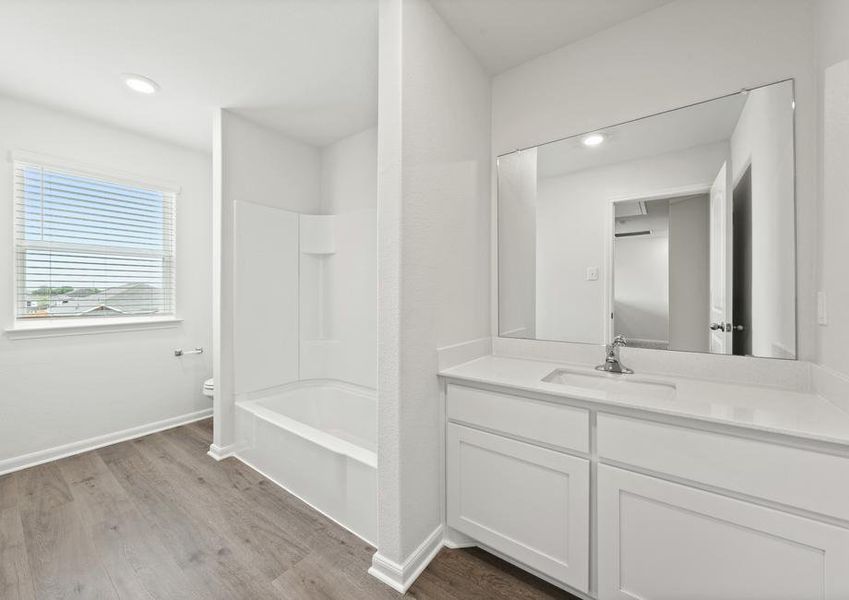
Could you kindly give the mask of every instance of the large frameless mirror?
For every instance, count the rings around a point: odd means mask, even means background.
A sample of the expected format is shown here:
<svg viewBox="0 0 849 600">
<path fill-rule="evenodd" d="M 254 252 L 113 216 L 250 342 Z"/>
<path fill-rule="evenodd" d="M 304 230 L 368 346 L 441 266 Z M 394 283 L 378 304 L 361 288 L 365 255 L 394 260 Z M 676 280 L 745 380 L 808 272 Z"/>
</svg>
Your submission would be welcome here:
<svg viewBox="0 0 849 600">
<path fill-rule="evenodd" d="M 795 185 L 794 166 L 794 93 L 792 80 L 787 80 L 498 157 L 498 288 L 499 336 L 600 344 L 622 334 L 634 347 L 780 358 L 796 358 Z"/>
</svg>

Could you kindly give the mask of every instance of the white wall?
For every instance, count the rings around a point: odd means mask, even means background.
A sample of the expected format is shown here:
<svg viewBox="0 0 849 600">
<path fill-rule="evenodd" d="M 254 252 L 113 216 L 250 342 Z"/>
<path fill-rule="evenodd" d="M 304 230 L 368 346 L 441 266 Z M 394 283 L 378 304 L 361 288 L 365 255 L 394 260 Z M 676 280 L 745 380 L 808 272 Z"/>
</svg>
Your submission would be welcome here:
<svg viewBox="0 0 849 600">
<path fill-rule="evenodd" d="M 820 154 L 821 160 L 821 192 L 819 251 L 819 288 L 828 295 L 828 324 L 819 328 L 817 362 L 842 373 L 849 374 L 849 366 L 846 360 L 846 340 L 849 335 L 849 279 L 846 268 L 846 257 L 849 250 L 846 231 L 849 220 L 849 168 L 849 50 L 849 3 L 839 0 L 817 2 L 818 74 L 822 116 L 819 126 L 821 138 Z"/>
<path fill-rule="evenodd" d="M 710 259 L 710 211 L 709 196 L 697 196 L 670 202 L 669 213 L 669 338 L 670 350 L 709 352 Z"/>
<path fill-rule="evenodd" d="M 443 489 L 442 420 L 437 373 L 437 348 L 490 335 L 490 258 L 490 81 L 484 70 L 425 0 L 380 0 L 380 73 L 378 147 L 378 177 L 379 337 L 379 514 L 378 553 L 388 560 L 401 564 L 442 522 Z"/>
<path fill-rule="evenodd" d="M 329 360 L 328 374 L 332 378 L 372 388 L 377 386 L 377 130 L 372 128 L 331 144 L 322 150 L 322 213 L 335 215 L 335 253 L 327 259 L 325 275 L 325 300 L 327 304 L 327 336 L 335 340 Z"/>
<path fill-rule="evenodd" d="M 500 284 L 500 293 L 498 329 L 503 336 L 533 339 L 536 335 L 536 241 L 537 219 L 536 213 L 537 191 L 537 148 L 532 148 L 498 158 L 498 271 Z"/>
<path fill-rule="evenodd" d="M 276 344 L 273 335 L 284 335 L 289 327 L 291 314 L 282 315 L 275 322 L 274 307 L 286 303 L 284 298 L 267 298 L 269 320 L 265 332 L 256 327 L 240 327 L 238 309 L 241 296 L 250 311 L 251 302 L 268 290 L 239 288 L 234 267 L 234 258 L 238 244 L 235 238 L 235 202 L 247 202 L 294 213 L 319 213 L 321 200 L 321 173 L 320 154 L 317 148 L 290 139 L 253 123 L 226 110 L 220 110 L 216 118 L 213 144 L 214 194 L 214 245 L 215 291 L 214 322 L 215 351 L 214 367 L 216 382 L 214 446 L 222 450 L 234 443 L 234 396 L 237 385 L 240 392 L 254 391 L 255 386 L 280 385 L 292 380 L 292 365 L 284 365 L 267 377 L 258 378 L 252 375 L 245 385 L 240 384 L 235 346 L 263 356 L 262 361 L 264 365 L 293 361 L 289 347 Z M 278 258 L 269 253 L 266 260 L 249 260 L 243 264 L 260 275 L 248 279 L 259 282 L 264 274 L 274 274 L 280 267 Z M 298 288 L 297 277 L 290 284 Z M 240 359 L 250 359 L 240 353 Z"/>
<path fill-rule="evenodd" d="M 654 235 L 646 237 L 616 238 L 615 243 L 614 265 L 615 277 L 615 296 L 614 311 L 615 334 L 622 334 L 631 341 L 636 340 L 664 343 L 669 339 L 669 264 L 670 260 L 667 236 Z"/>
<path fill-rule="evenodd" d="M 493 156 L 499 154 L 700 101 L 756 85 L 796 77 L 798 265 L 800 357 L 811 358 L 814 350 L 813 301 L 814 284 L 816 181 L 816 91 L 813 64 L 813 12 L 811 3 L 782 0 L 679 0 L 495 76 L 493 84 Z"/>
<path fill-rule="evenodd" d="M 561 340 L 600 344 L 604 343 L 606 257 L 609 229 L 607 219 L 612 219 L 609 203 L 615 199 L 648 197 L 672 189 L 699 185 L 708 188 L 728 154 L 727 144 L 720 142 L 664 155 L 580 171 L 561 176 L 539 179 L 537 194 L 537 335 L 538 339 Z M 599 280 L 586 281 L 586 269 L 591 266 L 599 266 Z"/>
<path fill-rule="evenodd" d="M 11 163 L 5 160 L 13 150 L 26 150 L 99 168 L 135 174 L 141 179 L 170 180 L 183 187 L 177 202 L 177 309 L 184 322 L 172 328 L 32 339 L 14 339 L 0 334 L 0 461 L 210 408 L 210 402 L 200 392 L 203 380 L 211 375 L 211 271 L 209 259 L 211 247 L 210 156 L 53 110 L 0 97 L 0 153 L 4 158 L 0 172 L 0 277 L 4 293 L 0 294 L 0 326 L 7 329 L 13 325 L 12 261 L 12 199 Z M 204 346 L 206 354 L 174 358 L 173 349 Z"/>
</svg>

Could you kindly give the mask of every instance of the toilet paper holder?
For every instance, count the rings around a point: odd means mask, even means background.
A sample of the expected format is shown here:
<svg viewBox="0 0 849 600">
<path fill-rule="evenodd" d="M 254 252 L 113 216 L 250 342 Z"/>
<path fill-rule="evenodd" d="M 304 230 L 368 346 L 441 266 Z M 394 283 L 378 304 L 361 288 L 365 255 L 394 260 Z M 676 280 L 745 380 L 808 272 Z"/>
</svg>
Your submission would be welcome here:
<svg viewBox="0 0 849 600">
<path fill-rule="evenodd" d="M 204 351 L 202 347 L 197 347 L 193 350 L 184 351 L 180 348 L 174 350 L 174 357 L 180 357 L 185 355 L 196 354 L 202 354 Z"/>
</svg>

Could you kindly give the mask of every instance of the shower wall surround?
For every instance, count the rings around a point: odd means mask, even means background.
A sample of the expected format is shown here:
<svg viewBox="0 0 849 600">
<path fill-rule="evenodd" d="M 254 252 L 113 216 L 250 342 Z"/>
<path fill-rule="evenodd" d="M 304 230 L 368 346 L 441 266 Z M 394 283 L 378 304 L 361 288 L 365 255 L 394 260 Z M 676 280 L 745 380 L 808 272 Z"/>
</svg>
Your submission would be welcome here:
<svg viewBox="0 0 849 600">
<path fill-rule="evenodd" d="M 217 120 L 213 162 L 215 169 L 215 302 L 215 439 L 210 453 L 219 458 L 234 451 L 234 405 L 238 398 L 249 398 L 304 379 L 334 379 L 374 389 L 376 368 L 376 183 L 376 133 L 373 128 L 320 149 L 268 130 L 224 109 Z"/>
</svg>

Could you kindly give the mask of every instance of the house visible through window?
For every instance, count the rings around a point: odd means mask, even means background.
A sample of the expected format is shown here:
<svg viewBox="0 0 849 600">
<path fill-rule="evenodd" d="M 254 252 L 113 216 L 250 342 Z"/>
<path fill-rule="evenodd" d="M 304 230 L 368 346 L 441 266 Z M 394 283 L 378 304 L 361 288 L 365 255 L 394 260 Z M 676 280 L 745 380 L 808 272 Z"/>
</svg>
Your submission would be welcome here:
<svg viewBox="0 0 849 600">
<path fill-rule="evenodd" d="M 163 316 L 174 315 L 174 212 L 175 192 L 123 183 L 72 171 L 15 161 L 15 200 L 16 314 L 18 320 Z"/>
</svg>

